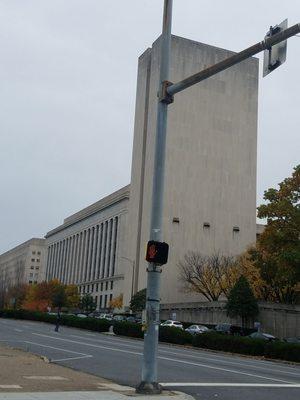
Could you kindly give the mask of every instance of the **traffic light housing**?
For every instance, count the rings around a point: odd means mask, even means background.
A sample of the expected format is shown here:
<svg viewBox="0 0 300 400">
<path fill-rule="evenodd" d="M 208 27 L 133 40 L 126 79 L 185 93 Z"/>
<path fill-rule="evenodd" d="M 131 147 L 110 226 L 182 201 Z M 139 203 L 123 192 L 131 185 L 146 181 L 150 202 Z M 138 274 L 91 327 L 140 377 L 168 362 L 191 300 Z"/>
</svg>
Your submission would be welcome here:
<svg viewBox="0 0 300 400">
<path fill-rule="evenodd" d="M 163 242 L 153 241 L 149 241 L 147 244 L 146 259 L 148 262 L 153 263 L 157 265 L 162 265 L 167 263 L 168 259 L 169 246 L 167 243 Z"/>
</svg>

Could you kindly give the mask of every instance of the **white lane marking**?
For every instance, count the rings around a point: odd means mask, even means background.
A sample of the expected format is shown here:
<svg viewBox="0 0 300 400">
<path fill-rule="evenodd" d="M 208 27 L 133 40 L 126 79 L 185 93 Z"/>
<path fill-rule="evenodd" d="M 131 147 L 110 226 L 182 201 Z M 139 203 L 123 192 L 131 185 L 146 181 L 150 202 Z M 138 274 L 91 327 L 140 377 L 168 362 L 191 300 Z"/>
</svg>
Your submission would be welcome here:
<svg viewBox="0 0 300 400">
<path fill-rule="evenodd" d="M 175 359 L 167 357 L 158 356 L 158 360 L 159 359 L 190 365 L 207 368 L 217 370 L 248 376 L 262 379 L 275 381 L 289 384 L 293 384 L 293 382 L 283 380 L 274 378 L 267 377 L 259 375 L 243 372 L 220 367 L 211 366 L 206 364 L 198 363 Z M 84 343 L 68 339 L 61 338 L 35 333 L 32 334 L 52 339 L 64 341 L 81 345 L 93 347 L 97 348 L 101 348 L 114 351 L 121 352 L 129 354 L 141 355 L 143 353 L 119 349 L 114 348 L 106 346 L 97 345 L 89 343 Z"/>
<path fill-rule="evenodd" d="M 15 328 L 13 329 L 17 332 L 23 332 L 23 330 Z"/>
<path fill-rule="evenodd" d="M 278 388 L 300 388 L 300 384 L 279 384 L 247 383 L 194 383 L 184 382 L 180 383 L 176 382 L 171 382 L 169 383 L 159 383 L 164 387 L 257 387 Z"/>
<path fill-rule="evenodd" d="M 0 389 L 21 389 L 22 387 L 23 386 L 17 385 L 0 385 Z"/>
<path fill-rule="evenodd" d="M 70 379 L 60 376 L 23 376 L 23 378 L 31 380 L 56 380 L 63 381 L 68 380 Z"/>
<path fill-rule="evenodd" d="M 195 358 L 196 359 L 206 360 L 212 362 L 219 362 L 225 364 L 236 365 L 241 366 L 245 368 L 259 369 L 265 371 L 266 367 L 251 363 L 247 363 L 245 359 L 245 363 L 242 362 L 228 361 L 224 358 L 220 358 L 212 357 L 213 358 L 203 356 L 202 354 L 198 354 L 198 355 L 185 352 L 185 350 L 180 352 L 180 350 L 176 351 L 158 349 L 158 353 L 172 354 L 178 356 Z M 88 339 L 88 340 L 100 343 L 106 342 L 105 343 L 109 342 L 109 344 L 114 344 L 114 342 L 117 342 L 123 345 L 123 346 L 141 350 L 142 346 L 138 346 L 125 343 L 121 342 L 123 340 L 113 339 L 111 341 L 99 338 L 100 339 Z M 274 369 L 273 372 L 284 373 L 284 374 L 293 375 L 299 377 L 300 375 L 300 369 L 298 373 L 296 372 L 285 371 L 285 370 Z M 87 338 L 83 336 L 75 335 L 69 335 L 73 337 L 86 340 Z M 258 364 L 260 361 L 258 359 Z M 270 367 L 270 365 L 267 366 Z"/>
<path fill-rule="evenodd" d="M 103 383 L 101 383 L 101 387 L 99 384 L 99 388 L 102 389 L 104 388 L 112 390 L 123 391 L 130 391 L 135 390 L 135 388 L 127 386 L 123 386 L 118 384 L 108 383 L 109 384 Z"/>
<path fill-rule="evenodd" d="M 84 343 L 68 339 L 61 338 L 55 337 L 48 335 L 41 334 L 35 333 L 31 333 L 34 335 L 45 337 L 57 340 L 66 341 L 72 343 L 88 346 L 98 348 L 110 350 L 120 352 L 132 354 L 137 355 L 142 355 L 142 353 L 140 352 L 134 352 L 126 350 L 118 349 L 111 347 L 99 345 L 97 345 L 89 343 Z"/>
<path fill-rule="evenodd" d="M 75 354 L 79 354 L 85 356 L 92 356 L 87 354 L 75 351 L 72 351 L 61 348 L 59 348 L 51 346 L 38 343 L 29 341 L 24 341 L 24 343 L 31 344 L 43 347 L 52 349 L 61 351 Z M 38 335 L 37 333 L 36 335 Z M 44 336 L 43 334 L 42 336 Z"/>
<path fill-rule="evenodd" d="M 258 365 L 239 362 L 232 361 L 228 361 L 224 359 L 220 359 L 207 357 L 200 355 L 196 355 L 180 353 L 171 351 L 163 350 L 158 349 L 159 352 L 173 354 L 178 356 L 189 357 L 198 359 L 205 360 L 212 362 L 219 362 L 225 364 L 236 365 L 241 366 L 245 368 L 249 368 L 260 369 L 264 371 L 266 371 L 266 367 L 260 366 Z M 300 369 L 298 373 L 296 372 L 285 371 L 285 370 L 274 369 L 272 372 L 288 374 L 289 375 L 294 375 L 298 377 L 300 376 Z M 271 368 L 269 367 L 274 365 L 269 365 L 267 371 Z"/>
<path fill-rule="evenodd" d="M 87 358 L 91 358 L 94 356 L 90 355 L 87 355 L 85 356 L 71 357 L 67 358 L 55 359 L 51 359 L 52 364 L 54 362 L 59 362 L 66 361 L 75 360 Z"/>
<path fill-rule="evenodd" d="M 159 356 L 158 358 L 161 359 L 185 364 L 203 367 L 211 369 L 219 370 L 227 372 L 239 374 L 262 379 L 269 380 L 286 383 L 289 384 L 293 384 L 294 382 L 287 381 L 275 378 L 267 377 L 255 374 L 248 373 L 239 371 L 237 371 L 225 368 L 212 366 L 206 364 L 190 362 L 188 361 L 172 359 L 173 358 L 163 357 Z"/>
</svg>

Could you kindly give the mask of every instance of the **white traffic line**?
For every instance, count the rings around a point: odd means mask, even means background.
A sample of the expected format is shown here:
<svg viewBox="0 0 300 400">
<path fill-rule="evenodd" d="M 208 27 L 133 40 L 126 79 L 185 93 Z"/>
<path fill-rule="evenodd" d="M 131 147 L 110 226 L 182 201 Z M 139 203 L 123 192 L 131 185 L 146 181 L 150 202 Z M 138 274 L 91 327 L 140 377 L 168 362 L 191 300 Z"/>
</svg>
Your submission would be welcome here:
<svg viewBox="0 0 300 400">
<path fill-rule="evenodd" d="M 77 341 L 63 338 L 55 337 L 48 335 L 41 334 L 37 333 L 33 333 L 31 334 L 35 335 L 52 339 L 57 340 L 65 341 L 71 343 L 73 343 L 81 345 L 88 346 L 96 348 L 104 349 L 113 351 L 125 353 L 137 355 L 142 355 L 142 353 L 140 352 L 134 352 L 126 350 L 118 349 L 111 347 L 99 345 L 97 345 L 90 343 L 84 343 Z"/>
<path fill-rule="evenodd" d="M 206 357 L 201 354 L 197 355 L 188 353 L 189 354 L 185 354 L 185 352 L 177 352 L 165 350 L 158 349 L 158 352 L 172 354 L 179 356 L 194 358 L 199 360 L 205 360 L 211 362 L 220 362 L 218 363 L 240 366 L 245 368 L 249 368 L 262 370 L 268 372 L 273 365 L 263 366 L 259 366 L 260 360 L 257 360 L 257 364 L 252 363 L 250 364 L 246 362 L 244 363 L 242 362 L 230 361 L 223 358 Z M 285 370 L 273 369 L 272 372 L 281 373 L 295 376 L 300 377 L 300 369 L 299 372 L 292 372 L 289 370 Z"/>
<path fill-rule="evenodd" d="M 23 378 L 31 380 L 45 380 L 66 381 L 70 379 L 60 376 L 41 376 L 37 375 L 39 376 L 23 376 Z"/>
<path fill-rule="evenodd" d="M 213 366 L 205 364 L 176 359 L 167 357 L 158 356 L 158 359 L 189 365 L 200 367 L 228 372 L 236 374 L 248 376 L 261 379 L 284 383 L 289 384 L 293 384 L 293 382 L 288 381 L 275 378 L 268 377 L 260 375 L 248 373 L 220 367 Z M 141 355 L 141 352 L 135 352 L 127 350 L 119 349 L 114 348 L 106 346 L 98 345 L 90 343 L 85 343 L 73 340 L 46 335 L 43 334 L 33 333 L 35 335 L 52 339 L 59 340 L 71 343 L 98 348 L 105 349 L 113 351 L 126 353 L 128 354 Z"/>
<path fill-rule="evenodd" d="M 64 349 L 51 346 L 38 343 L 29 341 L 24 341 L 24 343 L 30 344 L 38 346 L 52 349 L 57 350 L 64 352 L 76 354 L 79 354 L 80 356 L 65 358 L 55 359 L 51 359 L 50 362 L 68 361 L 71 360 L 87 358 L 92 358 L 93 356 L 91 355 L 75 351 L 72 351 Z"/>
<path fill-rule="evenodd" d="M 172 382 L 168 383 L 159 383 L 164 387 L 256 387 L 277 388 L 300 388 L 300 384 L 279 384 L 247 383 L 202 383 L 204 382 L 198 383 L 194 383 L 184 382 L 180 383 L 176 382 Z"/>
<path fill-rule="evenodd" d="M 20 389 L 23 388 L 19 385 L 0 385 L 0 389 Z"/>
<path fill-rule="evenodd" d="M 164 350 L 159 347 L 158 349 L 158 353 L 172 354 L 177 356 L 194 358 L 198 360 L 202 360 L 212 362 L 218 362 L 224 364 L 226 364 L 259 370 L 268 371 L 271 365 L 268 365 L 268 369 L 266 369 L 266 366 L 262 366 L 258 365 L 261 361 L 259 359 L 256 364 L 253 363 L 249 364 L 246 359 L 244 364 L 243 362 L 230 361 L 225 358 L 208 357 L 202 354 L 193 354 L 186 352 L 186 349 L 178 349 L 178 351 L 168 350 Z M 133 344 L 124 343 L 123 341 L 118 339 L 113 339 L 109 340 L 98 338 L 100 339 L 90 339 L 83 336 L 75 335 L 69 335 L 72 337 L 80 339 L 92 341 L 98 343 L 105 343 L 109 342 L 111 345 L 115 342 L 125 347 L 130 347 L 134 349 L 141 350 L 143 346 L 137 346 Z M 273 372 L 300 377 L 300 372 L 291 372 L 288 370 L 284 370 L 274 369 Z"/>
</svg>

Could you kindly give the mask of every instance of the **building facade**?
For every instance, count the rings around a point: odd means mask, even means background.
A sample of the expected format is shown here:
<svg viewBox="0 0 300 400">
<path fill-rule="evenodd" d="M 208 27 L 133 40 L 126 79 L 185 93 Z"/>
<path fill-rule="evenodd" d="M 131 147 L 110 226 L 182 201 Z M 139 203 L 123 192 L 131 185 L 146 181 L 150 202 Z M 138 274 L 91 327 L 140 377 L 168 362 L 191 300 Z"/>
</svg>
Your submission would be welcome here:
<svg viewBox="0 0 300 400">
<path fill-rule="evenodd" d="M 236 255 L 242 252 L 256 240 L 256 175 L 258 84 L 258 59 L 251 58 L 176 95 L 174 103 L 169 106 L 166 151 L 163 228 L 163 238 L 170 246 L 169 263 L 163 267 L 161 283 L 161 302 L 166 303 L 193 301 L 200 299 L 182 292 L 179 278 L 178 263 L 190 249 L 206 255 L 217 252 L 227 255 Z M 125 275 L 124 290 L 124 303 L 128 306 L 130 298 L 130 288 L 133 279 L 135 292 L 146 287 L 146 276 L 145 245 L 149 239 L 157 105 L 157 93 L 159 80 L 160 47 L 158 39 L 139 59 L 138 70 L 130 198 L 128 215 L 126 256 L 135 263 L 134 275 L 129 265 Z M 171 46 L 170 81 L 176 82 L 232 55 L 230 51 L 178 37 L 173 36 Z"/>
<path fill-rule="evenodd" d="M 1 288 L 4 289 L 21 284 L 32 284 L 41 282 L 45 279 L 46 257 L 46 252 L 45 239 L 33 238 L 0 255 L 0 276 Z"/>
<path fill-rule="evenodd" d="M 65 284 L 77 284 L 81 295 L 88 293 L 92 295 L 97 304 L 97 309 L 106 309 L 110 301 L 121 294 L 123 289 L 122 281 L 124 277 L 123 264 L 128 261 L 124 257 L 125 231 L 127 219 L 129 192 L 129 185 L 87 207 L 64 220 L 63 224 L 52 230 L 46 234 L 47 258 L 46 280 L 58 279 Z"/>
<path fill-rule="evenodd" d="M 163 238 L 170 246 L 169 263 L 163 267 L 161 283 L 161 301 L 165 304 L 200 301 L 199 295 L 186 294 L 181 289 L 178 264 L 189 250 L 208 255 L 217 252 L 226 255 L 238 255 L 256 241 L 256 180 L 258 81 L 258 59 L 251 58 L 175 96 L 175 101 L 169 108 L 167 137 L 163 229 Z M 105 309 L 111 299 L 123 293 L 125 310 L 128 307 L 132 294 L 146 287 L 146 274 L 145 248 L 149 238 L 156 122 L 157 93 L 159 78 L 160 48 L 159 39 L 139 57 L 131 179 L 131 184 L 66 219 L 62 225 L 46 234 L 48 253 L 46 279 L 58 278 L 64 283 L 74 283 L 79 286 L 81 294 L 90 293 L 96 301 L 98 309 Z M 234 54 L 229 51 L 182 38 L 172 36 L 170 80 L 176 82 Z"/>
</svg>

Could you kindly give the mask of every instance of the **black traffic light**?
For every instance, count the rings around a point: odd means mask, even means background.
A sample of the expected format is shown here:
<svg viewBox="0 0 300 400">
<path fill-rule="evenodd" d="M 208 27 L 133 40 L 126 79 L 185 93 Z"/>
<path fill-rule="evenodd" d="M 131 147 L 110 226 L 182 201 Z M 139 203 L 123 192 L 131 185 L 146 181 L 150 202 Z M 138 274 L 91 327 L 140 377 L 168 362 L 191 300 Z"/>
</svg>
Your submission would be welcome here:
<svg viewBox="0 0 300 400">
<path fill-rule="evenodd" d="M 146 258 L 147 262 L 153 263 L 157 265 L 162 265 L 167 263 L 168 258 L 169 246 L 167 243 L 163 242 L 153 241 L 149 241 L 147 245 Z"/>
</svg>

